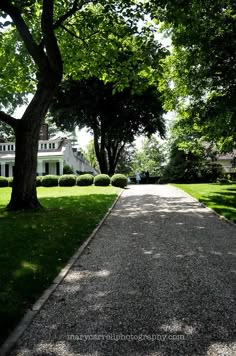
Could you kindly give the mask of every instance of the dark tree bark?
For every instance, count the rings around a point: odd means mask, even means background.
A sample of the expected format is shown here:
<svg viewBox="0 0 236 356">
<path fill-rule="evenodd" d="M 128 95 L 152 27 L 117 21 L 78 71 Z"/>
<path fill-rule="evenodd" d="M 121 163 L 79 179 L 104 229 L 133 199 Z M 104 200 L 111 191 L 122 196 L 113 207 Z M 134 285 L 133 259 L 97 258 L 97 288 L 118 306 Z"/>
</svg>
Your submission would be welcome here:
<svg viewBox="0 0 236 356">
<path fill-rule="evenodd" d="M 98 128 L 96 127 L 93 128 L 94 138 L 94 146 L 96 155 L 101 173 L 106 174 L 108 174 L 108 167 L 107 156 L 105 148 L 104 138 L 101 137 L 101 142 L 99 145 L 99 139 Z"/>
<path fill-rule="evenodd" d="M 23 117 L 15 126 L 16 149 L 15 162 L 15 171 L 11 199 L 7 208 L 9 210 L 32 209 L 40 207 L 37 197 L 36 186 L 37 159 L 38 147 L 39 132 L 46 113 L 53 97 L 57 85 L 55 83 L 53 87 L 39 89 L 36 94 Z"/>
</svg>

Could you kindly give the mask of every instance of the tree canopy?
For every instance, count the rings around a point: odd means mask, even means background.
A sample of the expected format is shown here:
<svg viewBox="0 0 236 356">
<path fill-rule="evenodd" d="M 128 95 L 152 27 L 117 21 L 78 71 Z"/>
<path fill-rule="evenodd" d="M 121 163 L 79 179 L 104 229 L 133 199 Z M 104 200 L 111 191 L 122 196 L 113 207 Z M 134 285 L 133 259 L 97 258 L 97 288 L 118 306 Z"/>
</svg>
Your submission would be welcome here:
<svg viewBox="0 0 236 356">
<path fill-rule="evenodd" d="M 136 135 L 141 134 L 151 135 L 157 131 L 164 137 L 165 128 L 163 117 L 162 103 L 156 87 L 150 86 L 141 93 L 133 93 L 130 87 L 118 92 L 114 92 L 112 83 L 106 83 L 96 78 L 92 78 L 76 81 L 65 81 L 61 85 L 51 108 L 51 112 L 58 126 L 67 129 L 73 129 L 77 125 L 81 128 L 86 126 L 92 130 L 94 135 L 94 143 L 96 155 L 99 163 L 101 172 L 106 173 L 113 174 L 122 150 L 126 144 L 133 142 Z"/>
<path fill-rule="evenodd" d="M 144 19 L 144 12 L 142 8 L 142 1 L 128 0 L 103 0 L 99 1 L 79 0 L 18 0 L 1 0 L 0 5 L 0 107 L 0 120 L 13 128 L 15 132 L 16 143 L 15 172 L 11 199 L 8 209 L 38 208 L 39 204 L 36 191 L 36 177 L 38 140 L 40 129 L 57 88 L 63 78 L 75 78 L 88 77 L 98 72 L 99 77 L 117 79 L 116 90 L 121 89 L 127 85 L 127 78 L 131 76 L 129 63 L 135 63 L 137 68 L 135 75 L 136 89 L 139 85 L 139 77 L 145 77 L 149 83 L 153 69 L 148 64 L 144 67 L 139 67 L 139 56 L 134 57 L 133 44 L 129 44 L 125 39 L 124 33 L 132 33 L 138 35 L 132 40 L 137 48 L 139 47 L 138 36 L 139 31 L 148 33 L 146 44 L 153 38 L 150 26 L 139 28 L 138 23 L 139 19 Z M 29 93 L 34 94 L 21 119 L 17 120 L 11 115 L 16 106 L 23 103 Z M 124 42 L 121 52 L 118 50 L 120 45 L 119 35 L 122 29 Z M 145 50 L 140 47 L 139 55 Z M 108 41 L 110 46 L 105 46 Z M 115 59 L 115 65 L 111 65 Z M 118 62 L 123 63 L 119 67 Z"/>
<path fill-rule="evenodd" d="M 162 28 L 172 37 L 173 49 L 172 53 L 165 61 L 164 65 L 166 69 L 165 79 L 162 83 L 162 87 L 166 100 L 166 108 L 178 110 L 179 116 L 182 121 L 181 126 L 188 131 L 195 133 L 197 131 L 209 141 L 215 141 L 222 150 L 230 150 L 235 146 L 236 134 L 236 122 L 235 118 L 236 112 L 235 99 L 236 93 L 235 89 L 236 75 L 235 65 L 236 61 L 236 42 L 235 38 L 236 26 L 236 19 L 235 15 L 236 5 L 235 1 L 230 0 L 218 1 L 201 1 L 175 1 L 156 0 L 147 5 L 153 16 L 157 18 Z"/>
</svg>

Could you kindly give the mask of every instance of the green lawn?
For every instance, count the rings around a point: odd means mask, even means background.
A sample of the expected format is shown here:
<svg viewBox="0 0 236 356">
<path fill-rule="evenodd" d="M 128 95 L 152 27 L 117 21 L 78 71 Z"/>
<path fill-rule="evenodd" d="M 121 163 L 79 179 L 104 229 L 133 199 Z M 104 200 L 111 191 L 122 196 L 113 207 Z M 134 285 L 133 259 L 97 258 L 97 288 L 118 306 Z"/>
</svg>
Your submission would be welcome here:
<svg viewBox="0 0 236 356">
<path fill-rule="evenodd" d="M 7 212 L 4 208 L 9 201 L 11 188 L 0 188 L 0 344 L 27 310 L 48 286 L 80 245 L 90 234 L 108 210 L 119 192 L 119 188 L 109 187 L 92 187 L 74 187 L 38 188 L 38 195 L 41 203 L 46 209 L 40 209 L 36 212 Z"/>
<path fill-rule="evenodd" d="M 236 222 L 236 184 L 215 184 L 171 184 L 174 186 L 183 190 L 191 195 L 196 198 L 207 206 L 215 210 L 216 212 L 230 220 Z"/>
</svg>

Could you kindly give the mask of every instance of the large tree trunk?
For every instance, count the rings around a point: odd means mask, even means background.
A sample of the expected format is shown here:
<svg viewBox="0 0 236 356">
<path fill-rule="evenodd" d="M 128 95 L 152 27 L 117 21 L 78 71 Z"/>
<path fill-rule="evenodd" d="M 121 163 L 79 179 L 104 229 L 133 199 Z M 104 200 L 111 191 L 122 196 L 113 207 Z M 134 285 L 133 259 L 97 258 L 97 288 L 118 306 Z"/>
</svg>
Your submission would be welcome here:
<svg viewBox="0 0 236 356">
<path fill-rule="evenodd" d="M 38 140 L 40 127 L 39 123 L 35 120 L 29 125 L 26 123 L 19 125 L 15 131 L 16 141 L 16 150 L 14 176 L 13 186 L 12 191 L 11 200 L 8 206 L 8 210 L 31 209 L 36 208 L 40 206 L 37 198 L 36 185 L 37 156 L 38 146 Z"/>
<path fill-rule="evenodd" d="M 37 197 L 36 184 L 37 162 L 38 144 L 40 128 L 53 97 L 56 88 L 56 84 L 54 89 L 53 87 L 47 88 L 40 87 L 37 91 L 34 97 L 22 118 L 15 127 L 16 146 L 15 153 L 15 164 L 13 185 L 10 203 L 8 205 L 8 210 L 34 209 L 40 207 Z"/>
<path fill-rule="evenodd" d="M 111 177 L 115 172 L 119 159 L 123 149 L 124 149 L 125 144 L 120 144 L 119 142 L 111 141 L 113 140 L 108 140 L 108 144 L 107 148 L 109 163 L 109 170 L 108 172 Z"/>
<path fill-rule="evenodd" d="M 99 164 L 100 172 L 104 174 L 108 174 L 108 165 L 106 153 L 104 141 L 104 140 L 101 136 L 101 144 L 99 144 L 99 136 L 96 127 L 93 128 L 94 136 L 94 144 L 96 156 Z"/>
</svg>

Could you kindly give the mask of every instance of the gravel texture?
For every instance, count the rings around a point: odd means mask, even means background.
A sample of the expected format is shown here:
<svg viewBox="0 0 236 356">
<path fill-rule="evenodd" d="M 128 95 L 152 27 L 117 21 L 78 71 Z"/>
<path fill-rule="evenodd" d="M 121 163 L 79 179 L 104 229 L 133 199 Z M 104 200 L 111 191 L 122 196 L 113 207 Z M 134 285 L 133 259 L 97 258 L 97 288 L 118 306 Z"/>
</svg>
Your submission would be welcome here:
<svg viewBox="0 0 236 356">
<path fill-rule="evenodd" d="M 161 185 L 137 185 L 125 190 L 115 207 L 95 237 L 63 281 L 52 295 L 20 339 L 11 355 L 78 356 L 177 356 L 181 355 L 236 356 L 236 311 L 235 302 L 236 280 L 236 228 L 220 219 L 207 209 L 174 187 Z"/>
</svg>

